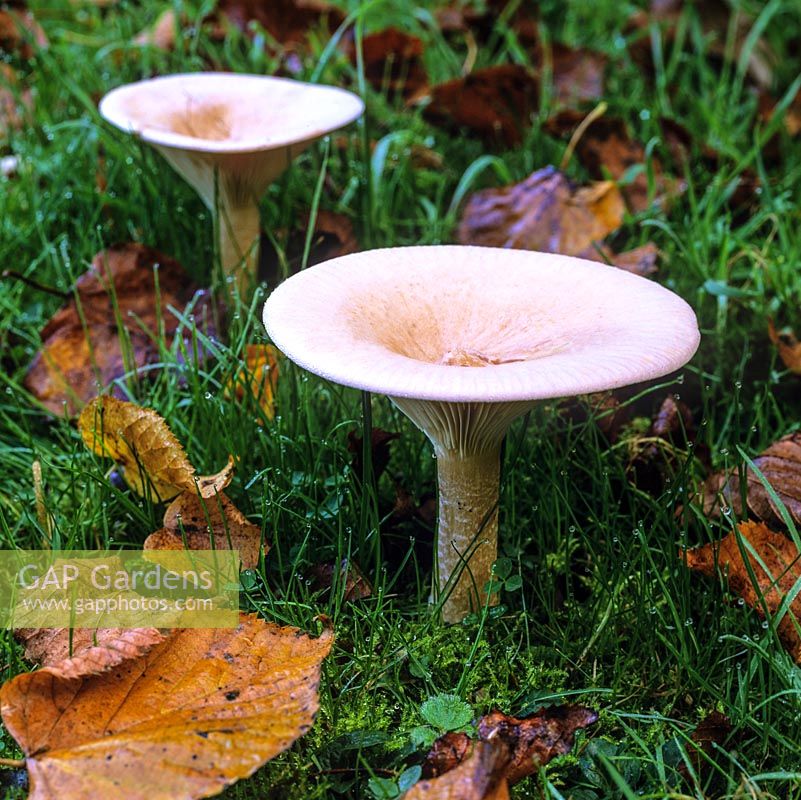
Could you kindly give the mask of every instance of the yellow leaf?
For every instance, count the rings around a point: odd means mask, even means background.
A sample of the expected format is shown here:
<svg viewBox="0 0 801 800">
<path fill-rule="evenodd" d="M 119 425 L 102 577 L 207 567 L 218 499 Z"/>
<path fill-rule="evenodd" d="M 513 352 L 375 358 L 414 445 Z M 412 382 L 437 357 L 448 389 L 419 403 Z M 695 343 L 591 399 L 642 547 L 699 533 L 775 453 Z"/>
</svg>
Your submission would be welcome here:
<svg viewBox="0 0 801 800">
<path fill-rule="evenodd" d="M 249 395 L 254 398 L 268 419 L 273 420 L 275 413 L 275 394 L 279 375 L 278 364 L 279 351 L 271 345 L 263 345 L 249 344 L 246 348 L 244 366 L 228 384 L 226 388 L 226 395 L 241 402 Z"/>
<path fill-rule="evenodd" d="M 90 798 L 141 800 L 206 797 L 250 774 L 289 746 L 310 728 L 319 704 L 317 694 L 321 664 L 331 648 L 333 635 L 329 632 L 314 640 L 296 629 L 269 624 L 255 616 L 242 614 L 237 629 L 181 630 L 141 658 L 126 661 L 113 671 L 68 681 L 46 670 L 19 675 L 1 687 L 0 696 L 3 723 L 25 753 L 30 779 L 30 800 L 84 800 Z"/>
<path fill-rule="evenodd" d="M 150 490 L 161 500 L 168 500 L 185 490 L 197 492 L 204 498 L 213 497 L 230 483 L 234 468 L 233 460 L 230 456 L 227 465 L 217 475 L 197 476 L 182 447 L 161 416 L 154 411 L 111 397 L 99 397 L 88 404 L 79 417 L 78 426 L 86 446 L 98 455 L 110 457 L 120 466 L 124 479 L 133 490 L 144 497 Z"/>
</svg>

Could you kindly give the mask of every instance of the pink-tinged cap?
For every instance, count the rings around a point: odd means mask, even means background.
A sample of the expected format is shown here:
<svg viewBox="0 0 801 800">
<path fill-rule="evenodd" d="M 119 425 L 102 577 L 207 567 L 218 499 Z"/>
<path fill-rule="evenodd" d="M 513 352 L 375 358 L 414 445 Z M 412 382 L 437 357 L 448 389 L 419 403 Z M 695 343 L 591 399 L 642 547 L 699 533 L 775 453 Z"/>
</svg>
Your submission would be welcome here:
<svg viewBox="0 0 801 800">
<path fill-rule="evenodd" d="M 155 145 L 207 153 L 229 154 L 265 151 L 314 140 L 355 120 L 363 113 L 364 105 L 360 98 L 350 92 L 334 87 L 305 83 L 289 79 L 232 73 L 189 73 L 165 76 L 121 86 L 107 94 L 100 103 L 100 114 L 118 128 L 130 132 Z"/>
<path fill-rule="evenodd" d="M 271 339 L 289 358 L 312 373 L 341 384 L 391 396 L 453 402 L 506 402 L 570 396 L 615 388 L 665 375 L 686 363 L 696 351 L 700 338 L 696 318 L 690 306 L 674 293 L 653 282 L 613 267 L 571 257 L 518 250 L 462 246 L 424 246 L 373 250 L 337 258 L 296 274 L 275 289 L 264 307 L 264 323 Z"/>
</svg>

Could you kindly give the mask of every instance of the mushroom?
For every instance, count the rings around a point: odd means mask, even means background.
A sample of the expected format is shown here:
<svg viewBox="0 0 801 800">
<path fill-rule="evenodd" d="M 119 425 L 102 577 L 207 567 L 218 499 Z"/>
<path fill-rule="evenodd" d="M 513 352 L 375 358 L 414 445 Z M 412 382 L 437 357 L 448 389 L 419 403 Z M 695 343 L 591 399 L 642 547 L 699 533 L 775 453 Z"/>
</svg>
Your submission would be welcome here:
<svg viewBox="0 0 801 800">
<path fill-rule="evenodd" d="M 198 73 L 170 75 L 123 86 L 108 93 L 100 102 L 100 114 L 119 129 L 136 134 L 157 149 L 170 165 L 196 190 L 215 217 L 218 230 L 221 261 L 225 274 L 234 276 L 241 293 L 255 283 L 260 232 L 259 201 L 267 186 L 287 168 L 293 159 L 317 139 L 359 118 L 365 106 L 357 96 L 339 88 L 309 84 L 287 79 L 242 74 Z"/>
<path fill-rule="evenodd" d="M 665 375 L 688 362 L 700 343 L 695 313 L 681 298 L 659 285 L 619 269 L 576 258 L 518 250 L 460 246 L 421 246 L 368 251 L 337 258 L 294 275 L 275 290 L 264 307 L 264 322 L 271 339 L 292 361 L 328 380 L 388 396 L 431 440 L 437 461 L 439 497 L 438 532 L 433 598 L 447 594 L 441 609 L 446 622 L 455 622 L 494 599 L 485 594 L 497 553 L 500 447 L 510 423 L 541 399 L 563 397 L 611 389 Z"/>
</svg>

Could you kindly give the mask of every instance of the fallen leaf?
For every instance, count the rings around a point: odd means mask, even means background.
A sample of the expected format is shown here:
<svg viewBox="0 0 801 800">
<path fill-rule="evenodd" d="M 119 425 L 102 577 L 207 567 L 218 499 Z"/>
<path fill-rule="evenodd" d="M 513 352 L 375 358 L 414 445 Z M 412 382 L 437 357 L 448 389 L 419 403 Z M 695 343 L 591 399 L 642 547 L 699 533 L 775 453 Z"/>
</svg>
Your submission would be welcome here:
<svg viewBox="0 0 801 800">
<path fill-rule="evenodd" d="M 509 754 L 505 745 L 499 741 L 488 742 L 479 741 L 472 743 L 465 758 L 452 769 L 435 778 L 419 780 L 404 796 L 404 800 L 509 800 L 508 783 L 503 774 L 509 759 Z"/>
<path fill-rule="evenodd" d="M 421 91 L 429 82 L 423 59 L 423 44 L 420 39 L 396 28 L 390 28 L 367 36 L 362 41 L 362 50 L 365 78 L 377 91 L 385 91 L 390 98 L 398 96 L 407 98 Z M 355 42 L 349 40 L 346 49 L 347 54 L 353 65 L 357 65 L 357 53 Z"/>
<path fill-rule="evenodd" d="M 797 137 L 801 132 L 801 88 L 792 99 L 783 114 L 782 120 L 785 131 L 791 137 Z M 777 112 L 778 100 L 767 92 L 761 92 L 758 99 L 758 114 L 761 121 L 766 124 L 770 123 Z"/>
<path fill-rule="evenodd" d="M 572 751 L 576 731 L 594 724 L 598 719 L 598 713 L 583 706 L 565 705 L 541 709 L 533 715 L 520 719 L 495 711 L 480 719 L 478 727 L 479 737 L 486 741 L 498 738 L 507 744 L 511 758 L 504 775 L 512 785 L 535 772 L 554 758 Z"/>
<path fill-rule="evenodd" d="M 241 404 L 248 398 L 252 398 L 261 409 L 268 420 L 272 420 L 275 415 L 275 395 L 279 374 L 278 359 L 279 351 L 271 345 L 259 344 L 248 344 L 246 348 L 243 368 L 227 383 L 225 391 L 226 396 Z"/>
<path fill-rule="evenodd" d="M 458 243 L 524 249 L 568 255 L 599 258 L 594 245 L 622 225 L 624 210 L 623 200 L 614 183 L 608 181 L 577 187 L 566 176 L 549 166 L 535 172 L 520 183 L 498 189 L 486 189 L 471 195 L 463 212 L 457 234 Z"/>
<path fill-rule="evenodd" d="M 549 48 L 539 47 L 536 61 L 540 66 L 540 70 L 547 69 L 552 75 L 552 98 L 555 105 L 571 107 L 580 104 L 601 99 L 604 94 L 604 75 L 608 60 L 604 54 L 581 48 L 575 49 L 561 43 L 554 43 Z"/>
<path fill-rule="evenodd" d="M 166 635 L 154 628 L 119 629 L 92 629 L 80 628 L 70 629 L 40 628 L 36 629 L 18 629 L 15 633 L 16 638 L 21 641 L 25 649 L 24 656 L 30 662 L 39 664 L 40 668 L 59 678 L 74 679 L 105 672 L 128 660 L 142 657 L 156 645 L 165 641 Z"/>
<path fill-rule="evenodd" d="M 630 409 L 628 405 L 623 405 L 620 398 L 611 392 L 598 392 L 568 400 L 564 405 L 564 411 L 575 424 L 585 424 L 591 419 L 612 445 L 616 443 L 623 428 L 630 420 Z"/>
<path fill-rule="evenodd" d="M 133 44 L 140 47 L 151 47 L 164 52 L 172 51 L 176 43 L 176 36 L 179 26 L 175 10 L 170 7 L 161 12 L 153 24 L 134 36 L 132 40 Z"/>
<path fill-rule="evenodd" d="M 752 460 L 772 487 L 793 520 L 801 525 L 801 432 L 795 432 L 780 439 Z M 719 472 L 709 477 L 703 487 L 701 501 L 706 514 L 718 516 L 721 506 L 730 507 L 739 515 L 743 513 L 740 481 L 737 472 Z M 747 505 L 752 515 L 768 523 L 783 524 L 780 511 L 756 475 L 749 467 L 746 471 L 746 484 Z"/>
<path fill-rule="evenodd" d="M 344 558 L 339 565 L 339 579 L 342 589 L 343 601 L 347 603 L 370 597 L 373 591 L 370 583 L 355 563 Z M 335 563 L 326 563 L 313 566 L 306 570 L 308 578 L 312 581 L 312 586 L 317 590 L 328 589 L 334 584 L 335 570 Z"/>
<path fill-rule="evenodd" d="M 472 740 L 469 735 L 463 732 L 449 732 L 435 740 L 422 766 L 422 778 L 434 778 L 454 769 L 465 760 L 471 750 Z"/>
<path fill-rule="evenodd" d="M 9 65 L 0 63 L 0 138 L 5 138 L 11 130 L 21 129 L 32 106 L 32 96 L 29 90 L 20 88 L 18 76 Z"/>
<path fill-rule="evenodd" d="M 768 331 L 770 340 L 777 349 L 781 361 L 790 372 L 801 375 L 801 343 L 792 331 L 787 331 L 777 332 L 772 319 L 768 319 Z"/>
<path fill-rule="evenodd" d="M 647 159 L 644 146 L 630 137 L 625 121 L 620 118 L 603 116 L 589 124 L 576 144 L 576 156 L 594 179 L 611 179 L 619 182 L 625 179 L 620 189 L 630 209 L 635 213 L 643 212 L 655 204 L 665 206 L 683 192 L 685 187 L 682 182 L 665 174 L 664 169 L 658 158 L 651 156 L 650 167 L 653 177 L 653 196 L 650 191 L 646 166 Z M 547 132 L 557 136 L 570 136 L 583 120 L 585 115 L 572 111 L 563 111 L 549 119 L 544 127 Z M 642 169 L 634 174 L 637 167 Z"/>
<path fill-rule="evenodd" d="M 222 17 L 226 23 L 244 33 L 250 32 L 252 23 L 257 23 L 280 44 L 286 46 L 297 46 L 305 41 L 310 30 L 321 27 L 332 33 L 344 22 L 344 15 L 341 10 L 320 0 L 271 0 L 267 3 L 262 0 L 219 0 L 215 17 Z"/>
<path fill-rule="evenodd" d="M 31 59 L 35 54 L 37 49 L 45 49 L 48 45 L 47 36 L 30 11 L 22 9 L 0 10 L 0 52 L 15 54 L 24 59 Z"/>
<path fill-rule="evenodd" d="M 171 431 L 163 418 L 155 411 L 111 397 L 99 397 L 89 403 L 79 417 L 78 426 L 85 444 L 95 454 L 113 459 L 119 466 L 126 483 L 138 494 L 145 496 L 151 487 L 158 500 L 168 500 L 186 490 L 198 493 L 204 498 L 212 498 L 230 483 L 234 468 L 233 458 L 229 457 L 228 464 L 218 473 L 208 476 L 197 476 L 180 443 Z"/>
<path fill-rule="evenodd" d="M 43 344 L 28 370 L 23 384 L 44 406 L 56 415 L 74 414 L 106 387 L 123 377 L 161 359 L 163 355 L 158 345 L 160 325 L 166 347 L 172 347 L 179 335 L 190 353 L 195 347 L 193 326 L 179 316 L 191 303 L 195 326 L 209 336 L 214 336 L 210 295 L 191 282 L 177 261 L 143 245 L 128 243 L 103 250 L 95 256 L 90 269 L 77 280 L 73 296 L 51 319 L 40 334 Z"/>
<path fill-rule="evenodd" d="M 22 674 L 7 682 L 0 691 L 3 723 L 25 753 L 33 800 L 76 800 L 89 797 L 124 797 L 128 800 L 206 797 L 247 776 L 288 747 L 311 727 L 318 707 L 317 691 L 321 664 L 334 641 L 330 631 L 315 640 L 296 629 L 269 624 L 255 616 L 242 614 L 237 629 L 182 629 L 138 659 L 124 661 L 115 671 L 68 681 L 45 670 Z"/>
<path fill-rule="evenodd" d="M 476 134 L 486 142 L 511 147 L 522 142 L 524 130 L 530 125 L 532 113 L 538 108 L 538 82 L 532 72 L 521 65 L 500 65 L 477 70 L 463 78 L 456 79 L 431 87 L 426 98 L 418 97 L 418 101 L 429 100 L 423 108 L 423 117 L 434 125 L 457 131 L 463 128 Z"/>
<path fill-rule="evenodd" d="M 686 748 L 692 764 L 693 770 L 700 783 L 704 784 L 706 778 L 711 771 L 710 760 L 714 763 L 719 752 L 730 738 L 733 728 L 730 718 L 718 711 L 713 710 L 697 725 L 690 738 L 696 749 Z M 690 772 L 686 763 L 682 763 L 679 767 L 679 772 L 686 780 L 690 780 Z"/>
<path fill-rule="evenodd" d="M 510 17 L 508 11 L 512 4 L 507 0 L 485 0 L 479 9 L 473 4 L 456 1 L 449 6 L 438 8 L 435 12 L 435 17 L 442 33 L 467 33 L 483 43 L 487 41 L 498 28 L 499 19 L 502 15 L 510 32 L 514 33 L 520 44 L 525 47 L 534 46 L 539 40 L 537 12 L 536 4 L 523 2 L 515 4 Z"/>
<path fill-rule="evenodd" d="M 740 549 L 737 533 L 733 531 L 719 542 L 707 544 L 686 551 L 686 563 L 689 568 L 708 577 L 713 577 L 719 573 L 724 576 L 731 591 L 742 598 L 760 617 L 765 618 L 765 608 L 771 617 L 776 614 L 785 598 L 801 578 L 801 555 L 793 542 L 785 536 L 769 529 L 764 523 L 745 521 L 738 525 L 739 533 L 758 555 L 759 560 L 746 550 L 748 563 L 756 578 L 758 589 L 754 587 Z M 777 632 L 795 661 L 801 664 L 801 640 L 797 628 L 801 621 L 801 597 L 796 596 L 778 625 Z"/>
<path fill-rule="evenodd" d="M 360 249 L 351 220 L 341 213 L 320 209 L 317 213 L 314 230 L 310 242 L 307 267 L 344 255 L 356 252 Z M 279 252 L 268 238 L 262 237 L 259 273 L 270 285 L 275 286 L 288 276 L 298 271 L 301 268 L 308 230 L 308 214 L 299 228 L 293 230 L 287 234 L 283 232 L 287 242 Z"/>
<path fill-rule="evenodd" d="M 371 429 L 371 462 L 374 479 L 378 480 L 387 468 L 391 453 L 391 442 L 400 438 L 400 433 L 390 432 L 377 427 Z M 352 470 L 360 479 L 364 472 L 363 449 L 363 437 L 359 436 L 357 432 L 352 430 L 348 432 L 348 451 L 353 454 Z"/>
<path fill-rule="evenodd" d="M 261 527 L 249 521 L 223 492 L 204 500 L 193 491 L 185 491 L 177 496 L 166 509 L 163 521 L 163 528 L 149 535 L 142 546 L 146 550 L 184 550 L 208 550 L 231 549 L 238 550 L 243 568 L 250 569 L 258 566 L 262 549 L 266 553 L 270 548 L 262 539 Z"/>
<path fill-rule="evenodd" d="M 618 254 L 610 253 L 609 262 L 620 268 L 642 277 L 650 277 L 658 271 L 657 261 L 659 256 L 659 251 L 655 244 L 649 242 L 641 246 Z"/>
</svg>

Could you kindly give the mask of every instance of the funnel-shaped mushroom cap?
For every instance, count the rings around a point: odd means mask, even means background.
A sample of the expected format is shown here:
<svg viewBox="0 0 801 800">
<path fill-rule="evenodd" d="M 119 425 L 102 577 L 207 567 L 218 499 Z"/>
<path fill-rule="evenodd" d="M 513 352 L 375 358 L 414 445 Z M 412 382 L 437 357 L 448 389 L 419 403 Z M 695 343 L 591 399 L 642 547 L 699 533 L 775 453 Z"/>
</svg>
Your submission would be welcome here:
<svg viewBox="0 0 801 800">
<path fill-rule="evenodd" d="M 280 285 L 265 303 L 264 323 L 275 344 L 291 359 L 308 370 L 335 382 L 399 398 L 456 402 L 510 402 L 584 394 L 656 378 L 682 366 L 694 353 L 700 340 L 695 314 L 681 298 L 659 285 L 619 269 L 571 257 L 514 250 L 476 247 L 438 246 L 374 250 L 341 257 L 303 271 Z"/>
<path fill-rule="evenodd" d="M 292 159 L 316 139 L 357 119 L 363 111 L 363 103 L 358 97 L 342 89 L 271 77 L 223 73 L 196 73 L 171 75 L 122 86 L 107 94 L 100 103 L 100 112 L 109 122 L 126 131 L 136 134 L 159 149 L 209 203 L 213 195 L 213 178 L 187 174 L 186 159 L 176 154 L 183 152 L 206 164 L 249 174 L 249 190 L 257 195 L 288 166 Z"/>
</svg>

